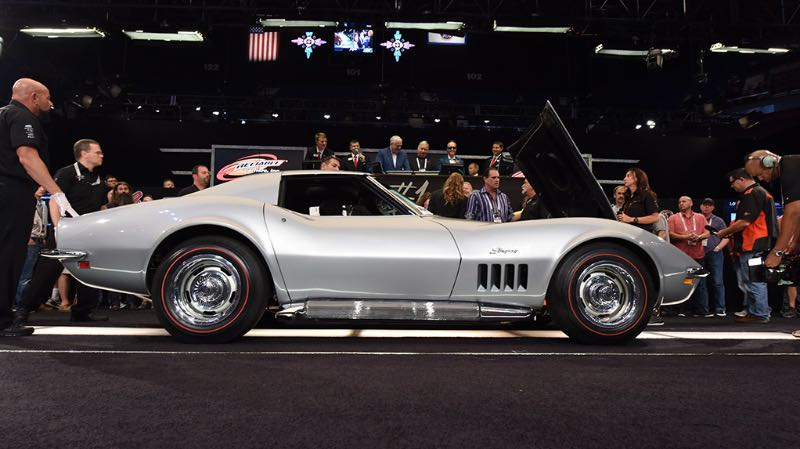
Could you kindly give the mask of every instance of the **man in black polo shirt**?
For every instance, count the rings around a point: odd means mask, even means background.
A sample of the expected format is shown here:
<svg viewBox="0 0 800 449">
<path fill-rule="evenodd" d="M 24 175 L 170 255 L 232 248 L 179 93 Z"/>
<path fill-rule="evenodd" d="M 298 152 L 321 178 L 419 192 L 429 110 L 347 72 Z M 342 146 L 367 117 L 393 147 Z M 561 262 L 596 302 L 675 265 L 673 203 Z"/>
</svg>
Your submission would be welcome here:
<svg viewBox="0 0 800 449">
<path fill-rule="evenodd" d="M 208 187 L 210 183 L 210 170 L 204 165 L 195 165 L 192 170 L 193 184 L 179 191 L 178 196 L 183 196 L 200 191 Z"/>
<path fill-rule="evenodd" d="M 0 337 L 30 335 L 34 329 L 15 325 L 11 309 L 25 257 L 26 247 L 35 208 L 34 193 L 39 184 L 50 192 L 53 203 L 58 206 L 56 216 L 73 211 L 63 192 L 50 175 L 47 165 L 49 159 L 47 139 L 39 120 L 46 118 L 53 105 L 48 88 L 38 81 L 24 78 L 16 81 L 12 88 L 12 99 L 10 104 L 0 109 Z"/>
<path fill-rule="evenodd" d="M 81 139 L 74 144 L 73 149 L 76 162 L 58 170 L 55 175 L 55 181 L 69 199 L 78 213 L 83 214 L 99 211 L 106 199 L 105 186 L 95 169 L 103 164 L 103 153 L 99 143 L 90 139 Z M 26 323 L 29 312 L 37 308 L 63 269 L 61 262 L 40 257 L 34 270 L 29 289 L 23 297 L 22 302 L 15 315 L 15 323 Z M 77 288 L 77 300 L 71 308 L 71 321 L 83 322 L 90 321 L 106 321 L 108 317 L 91 314 L 97 304 L 98 292 L 93 288 L 78 283 Z M 55 247 L 55 240 L 48 239 L 46 246 Z M 53 226 L 57 227 L 60 217 L 53 216 Z"/>
<path fill-rule="evenodd" d="M 721 238 L 731 237 L 733 241 L 733 254 L 736 259 L 735 268 L 740 287 L 744 294 L 743 311 L 735 321 L 742 323 L 768 323 L 770 319 L 770 309 L 768 303 L 766 282 L 754 282 L 750 277 L 749 268 L 749 260 L 770 249 L 777 234 L 777 220 L 772 196 L 753 179 L 742 167 L 728 173 L 728 180 L 731 186 L 740 196 L 736 211 L 736 220 L 716 234 Z"/>
</svg>

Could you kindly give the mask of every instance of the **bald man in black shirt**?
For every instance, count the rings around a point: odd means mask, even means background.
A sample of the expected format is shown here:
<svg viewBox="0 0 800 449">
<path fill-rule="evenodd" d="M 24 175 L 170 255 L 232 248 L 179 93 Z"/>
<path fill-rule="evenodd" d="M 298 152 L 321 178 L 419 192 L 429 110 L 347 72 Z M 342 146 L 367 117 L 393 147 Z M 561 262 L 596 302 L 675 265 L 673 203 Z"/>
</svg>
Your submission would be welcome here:
<svg viewBox="0 0 800 449">
<path fill-rule="evenodd" d="M 14 324 L 11 308 L 24 262 L 28 238 L 35 208 L 34 193 L 39 184 L 49 191 L 60 215 L 73 211 L 63 192 L 50 175 L 47 165 L 49 158 L 47 137 L 42 128 L 40 119 L 45 119 L 53 106 L 48 88 L 40 82 L 25 77 L 16 81 L 12 88 L 12 98 L 10 104 L 0 109 L 0 337 L 32 335 L 33 329 Z"/>
</svg>

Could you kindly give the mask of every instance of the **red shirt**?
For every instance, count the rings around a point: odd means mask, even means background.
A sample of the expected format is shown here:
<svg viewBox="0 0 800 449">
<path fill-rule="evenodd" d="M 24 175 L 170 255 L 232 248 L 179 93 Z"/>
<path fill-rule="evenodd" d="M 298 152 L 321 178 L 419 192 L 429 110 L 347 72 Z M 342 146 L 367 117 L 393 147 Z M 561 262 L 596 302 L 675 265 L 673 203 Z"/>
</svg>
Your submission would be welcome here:
<svg viewBox="0 0 800 449">
<path fill-rule="evenodd" d="M 699 235 L 705 232 L 705 227 L 708 223 L 706 219 L 702 214 L 690 212 L 690 216 L 686 217 L 681 213 L 674 214 L 669 218 L 668 223 L 669 231 L 679 234 L 687 234 L 694 233 Z M 699 240 L 692 244 L 687 240 L 670 239 L 672 244 L 695 260 L 704 258 L 704 253 L 703 240 Z"/>
</svg>

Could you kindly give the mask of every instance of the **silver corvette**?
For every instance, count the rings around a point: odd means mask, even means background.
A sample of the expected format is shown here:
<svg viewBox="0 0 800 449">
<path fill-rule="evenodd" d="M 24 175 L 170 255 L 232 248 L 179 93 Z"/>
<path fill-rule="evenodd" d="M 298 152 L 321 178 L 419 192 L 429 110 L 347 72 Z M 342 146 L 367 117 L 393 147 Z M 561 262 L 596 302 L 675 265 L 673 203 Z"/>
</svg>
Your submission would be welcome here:
<svg viewBox="0 0 800 449">
<path fill-rule="evenodd" d="M 427 214 L 368 175 L 338 172 L 297 171 L 252 175 L 186 196 L 133 205 L 61 220 L 57 230 L 58 249 L 52 252 L 80 282 L 104 289 L 151 296 L 161 324 L 175 337 L 186 342 L 225 342 L 239 338 L 256 325 L 266 311 L 291 319 L 334 320 L 502 322 L 529 320 L 546 313 L 570 338 L 583 343 L 618 343 L 634 339 L 644 328 L 654 306 L 678 303 L 689 297 L 704 273 L 700 266 L 671 245 L 638 228 L 615 221 L 608 201 L 549 103 L 532 126 L 509 150 L 539 193 L 554 219 L 496 224 L 444 218 Z"/>
</svg>

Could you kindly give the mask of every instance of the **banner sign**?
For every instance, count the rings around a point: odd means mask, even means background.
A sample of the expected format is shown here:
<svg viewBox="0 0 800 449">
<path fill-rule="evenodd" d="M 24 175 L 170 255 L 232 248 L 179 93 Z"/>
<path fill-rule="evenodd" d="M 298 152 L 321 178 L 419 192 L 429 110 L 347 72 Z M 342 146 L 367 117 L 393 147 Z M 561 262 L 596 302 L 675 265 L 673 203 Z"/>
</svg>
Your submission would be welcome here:
<svg viewBox="0 0 800 449">
<path fill-rule="evenodd" d="M 223 183 L 244 176 L 257 173 L 265 173 L 269 172 L 301 169 L 306 150 L 304 147 L 257 146 L 233 145 L 213 145 L 211 155 L 212 175 L 211 184 Z"/>
<path fill-rule="evenodd" d="M 408 174 L 392 174 L 376 175 L 376 178 L 385 185 L 398 192 L 415 202 L 421 196 L 428 192 L 433 192 L 443 187 L 448 176 L 417 173 L 410 173 Z M 521 189 L 524 178 L 501 177 L 500 190 L 508 196 L 513 210 L 518 210 L 522 208 L 522 197 Z M 465 177 L 464 180 L 470 182 L 475 192 L 484 186 L 482 177 Z"/>
</svg>

